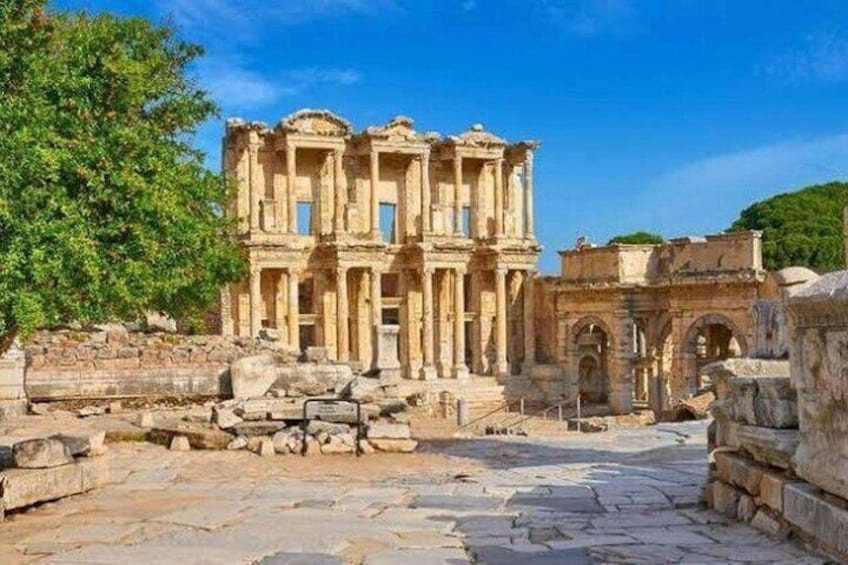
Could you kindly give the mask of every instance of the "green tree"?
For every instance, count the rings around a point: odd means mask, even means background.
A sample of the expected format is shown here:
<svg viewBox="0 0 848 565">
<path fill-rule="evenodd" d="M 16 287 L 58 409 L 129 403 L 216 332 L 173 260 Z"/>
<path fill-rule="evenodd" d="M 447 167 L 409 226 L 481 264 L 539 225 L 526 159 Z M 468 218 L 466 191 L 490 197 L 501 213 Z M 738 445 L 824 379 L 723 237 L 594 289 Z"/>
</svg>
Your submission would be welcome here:
<svg viewBox="0 0 848 565">
<path fill-rule="evenodd" d="M 781 194 L 753 204 L 741 212 L 740 216 L 731 226 L 730 231 L 751 229 L 763 231 L 763 256 L 765 268 L 777 270 L 790 266 L 804 266 L 821 273 L 844 268 L 843 241 L 843 209 L 848 201 L 848 183 L 832 182 L 827 184 L 810 186 L 794 192 Z"/>
<path fill-rule="evenodd" d="M 661 244 L 665 242 L 665 239 L 660 235 L 655 233 L 643 231 L 632 232 L 632 233 L 615 236 L 608 241 L 607 245 L 618 244 Z"/>
<path fill-rule="evenodd" d="M 83 323 L 135 318 L 150 309 L 189 319 L 209 307 L 221 284 L 244 276 L 244 262 L 233 235 L 233 225 L 220 214 L 228 195 L 220 176 L 205 169 L 202 154 L 191 146 L 196 127 L 217 113 L 216 106 L 194 82 L 188 68 L 201 53 L 200 47 L 179 41 L 173 29 L 138 18 L 51 12 L 45 8 L 45 0 L 3 0 L 0 4 L 0 336 L 7 344 L 15 334 L 25 335 L 38 327 L 77 321 Z"/>
</svg>

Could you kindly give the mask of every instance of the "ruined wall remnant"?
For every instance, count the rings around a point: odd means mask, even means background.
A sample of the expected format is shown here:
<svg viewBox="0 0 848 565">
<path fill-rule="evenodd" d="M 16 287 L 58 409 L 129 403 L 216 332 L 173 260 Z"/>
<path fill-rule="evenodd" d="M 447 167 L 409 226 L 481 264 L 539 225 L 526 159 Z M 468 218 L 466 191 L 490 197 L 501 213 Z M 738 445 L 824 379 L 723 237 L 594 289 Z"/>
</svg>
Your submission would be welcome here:
<svg viewBox="0 0 848 565">
<path fill-rule="evenodd" d="M 795 458 L 796 470 L 800 476 L 833 494 L 848 499 L 848 270 L 824 275 L 817 281 L 799 290 L 787 299 L 787 311 L 790 319 L 792 380 L 798 394 L 801 443 Z"/>
<path fill-rule="evenodd" d="M 25 392 L 31 401 L 68 399 L 174 395 L 194 395 L 225 396 L 231 393 L 228 371 L 231 361 L 266 351 L 293 361 L 297 356 L 277 342 L 257 339 L 203 335 L 189 336 L 175 334 L 130 332 L 117 324 L 102 331 L 57 330 L 37 332 L 26 344 Z"/>
</svg>

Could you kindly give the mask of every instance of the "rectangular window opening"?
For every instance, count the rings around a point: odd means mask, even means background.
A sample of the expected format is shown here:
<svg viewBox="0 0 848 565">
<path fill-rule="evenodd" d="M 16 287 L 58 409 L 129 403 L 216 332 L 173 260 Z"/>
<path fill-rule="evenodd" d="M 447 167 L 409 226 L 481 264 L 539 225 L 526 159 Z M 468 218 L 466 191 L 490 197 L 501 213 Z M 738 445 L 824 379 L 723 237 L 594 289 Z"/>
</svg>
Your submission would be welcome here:
<svg viewBox="0 0 848 565">
<path fill-rule="evenodd" d="M 397 243 L 396 232 L 396 205 L 391 203 L 380 203 L 379 220 L 384 242 L 390 243 Z"/>
<path fill-rule="evenodd" d="M 463 206 L 462 211 L 462 224 L 461 228 L 462 234 L 466 237 L 470 237 L 471 211 L 470 206 Z"/>
<path fill-rule="evenodd" d="M 303 235 L 308 235 L 311 233 L 312 217 L 312 202 L 306 201 L 299 201 L 297 204 L 297 233 Z"/>
</svg>

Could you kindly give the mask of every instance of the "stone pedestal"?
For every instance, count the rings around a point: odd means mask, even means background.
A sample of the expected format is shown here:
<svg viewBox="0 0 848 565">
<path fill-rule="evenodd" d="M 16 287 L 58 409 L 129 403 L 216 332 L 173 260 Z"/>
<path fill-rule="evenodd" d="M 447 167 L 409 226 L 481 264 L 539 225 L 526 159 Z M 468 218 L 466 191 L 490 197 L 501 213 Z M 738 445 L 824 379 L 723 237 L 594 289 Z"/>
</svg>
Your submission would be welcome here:
<svg viewBox="0 0 848 565">
<path fill-rule="evenodd" d="M 398 341 L 400 328 L 396 325 L 381 325 L 377 327 L 377 362 L 376 367 L 380 372 L 380 380 L 383 382 L 394 382 L 401 379 L 401 364 L 398 355 Z"/>
<path fill-rule="evenodd" d="M 7 352 L 0 357 L 0 401 L 26 401 L 26 395 L 24 387 L 24 378 L 25 356 L 24 352 L 20 347 L 16 339 L 12 344 Z"/>
</svg>

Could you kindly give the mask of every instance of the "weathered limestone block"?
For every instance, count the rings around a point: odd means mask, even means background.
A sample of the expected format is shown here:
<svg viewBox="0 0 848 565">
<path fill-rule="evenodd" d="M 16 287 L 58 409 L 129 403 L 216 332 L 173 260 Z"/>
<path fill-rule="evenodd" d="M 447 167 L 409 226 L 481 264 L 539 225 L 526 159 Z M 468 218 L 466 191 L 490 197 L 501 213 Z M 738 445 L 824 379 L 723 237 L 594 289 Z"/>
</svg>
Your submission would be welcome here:
<svg viewBox="0 0 848 565">
<path fill-rule="evenodd" d="M 738 377 L 729 379 L 728 383 L 729 387 L 728 397 L 733 404 L 732 412 L 734 415 L 734 420 L 752 425 L 757 425 L 757 421 L 754 407 L 756 398 L 757 386 L 755 379 L 748 377 Z"/>
<path fill-rule="evenodd" d="M 150 441 L 164 445 L 170 445 L 173 437 L 181 435 L 187 438 L 191 447 L 195 449 L 204 449 L 221 450 L 226 449 L 230 442 L 234 439 L 234 435 L 199 424 L 179 423 L 180 424 L 158 426 L 152 429 L 148 435 Z"/>
<path fill-rule="evenodd" d="M 372 447 L 379 451 L 385 452 L 404 453 L 408 453 L 413 452 L 419 443 L 415 440 L 407 439 L 372 438 L 368 440 Z"/>
<path fill-rule="evenodd" d="M 759 487 L 759 495 L 761 502 L 778 513 L 783 513 L 783 492 L 785 485 L 791 483 L 792 481 L 774 472 L 765 470 L 763 472 Z"/>
<path fill-rule="evenodd" d="M 69 449 L 63 442 L 53 438 L 38 438 L 15 443 L 12 448 L 12 456 L 15 466 L 19 468 L 50 468 L 73 463 L 74 459 Z"/>
<path fill-rule="evenodd" d="M 721 481 L 716 481 L 711 484 L 711 507 L 716 511 L 730 518 L 736 518 L 738 510 L 739 502 L 743 493 L 730 485 Z"/>
<path fill-rule="evenodd" d="M 190 451 L 191 449 L 190 443 L 187 437 L 182 435 L 175 435 L 171 440 L 170 444 L 169 449 L 173 451 L 182 451 L 180 452 Z"/>
<path fill-rule="evenodd" d="M 0 482 L 2 482 L 2 506 L 9 510 L 25 507 L 41 502 L 53 500 L 80 493 L 106 485 L 111 481 L 110 464 L 107 458 L 96 458 L 94 459 L 82 459 L 73 463 L 57 467 L 40 469 L 10 469 L 0 473 Z"/>
<path fill-rule="evenodd" d="M 798 393 L 800 444 L 794 458 L 794 468 L 798 475 L 832 494 L 848 499 L 848 277 L 847 270 L 824 275 L 811 284 L 805 286 L 787 298 L 786 305 L 791 330 L 790 353 L 793 384 Z"/>
<path fill-rule="evenodd" d="M 327 422 L 319 420 L 310 420 L 306 427 L 306 434 L 317 436 L 319 433 L 323 432 L 329 435 L 347 434 L 351 433 L 351 428 L 348 424 Z"/>
<path fill-rule="evenodd" d="M 380 438 L 395 439 L 409 439 L 411 434 L 409 425 L 397 423 L 391 423 L 375 422 L 370 424 L 369 425 L 367 435 L 368 439 Z"/>
<path fill-rule="evenodd" d="M 711 378 L 718 399 L 723 399 L 728 396 L 730 379 L 736 377 L 758 377 L 762 376 L 785 377 L 790 376 L 790 369 L 789 362 L 781 360 L 771 360 L 747 358 L 731 358 L 725 360 L 709 364 L 702 369 L 702 373 Z"/>
<path fill-rule="evenodd" d="M 241 422 L 231 427 L 229 431 L 238 435 L 246 437 L 271 436 L 286 427 L 284 422 L 266 421 L 251 421 L 247 422 Z"/>
<path fill-rule="evenodd" d="M 375 402 L 385 397 L 383 386 L 379 379 L 359 376 L 354 379 L 350 384 L 347 390 L 347 395 L 349 398 L 363 402 Z"/>
<path fill-rule="evenodd" d="M 278 375 L 275 357 L 271 355 L 259 355 L 244 358 L 237 360 L 230 365 L 230 375 L 233 397 L 237 399 L 243 399 L 259 397 L 263 396 L 277 379 Z"/>
<path fill-rule="evenodd" d="M 740 498 L 739 504 L 737 510 L 737 518 L 748 523 L 755 515 L 757 508 L 753 497 L 743 494 Z"/>
<path fill-rule="evenodd" d="M 233 427 L 242 422 L 242 418 L 236 415 L 233 409 L 222 406 L 214 406 L 212 410 L 212 419 L 221 429 L 228 429 Z"/>
<path fill-rule="evenodd" d="M 85 435 L 72 435 L 58 434 L 50 437 L 50 439 L 55 439 L 61 442 L 65 445 L 72 456 L 92 456 L 99 455 L 105 452 L 105 443 L 106 431 L 100 431 Z"/>
<path fill-rule="evenodd" d="M 25 360 L 25 353 L 16 339 L 4 354 L 0 358 L 0 401 L 6 401 L 25 400 L 26 396 L 24 386 Z"/>
<path fill-rule="evenodd" d="M 784 486 L 784 518 L 790 523 L 816 539 L 818 546 L 842 560 L 848 559 L 848 510 L 831 503 L 819 495 L 813 485 L 802 483 L 791 483 Z"/>
<path fill-rule="evenodd" d="M 759 508 L 751 521 L 751 525 L 755 528 L 773 537 L 783 538 L 787 536 L 789 532 L 789 527 L 777 517 L 773 515 L 764 509 Z"/>
<path fill-rule="evenodd" d="M 798 446 L 799 440 L 799 430 L 783 430 L 735 424 L 735 434 L 738 442 L 738 446 L 745 450 L 757 461 L 769 464 L 782 469 L 789 469 L 792 465 L 792 458 Z"/>
<path fill-rule="evenodd" d="M 781 428 L 798 428 L 797 394 L 791 385 L 790 377 L 761 377 L 756 379 L 757 391 L 754 407 L 756 424 L 764 427 Z"/>
<path fill-rule="evenodd" d="M 726 482 L 743 489 L 751 495 L 756 496 L 760 494 L 760 486 L 763 474 L 763 468 L 756 463 L 738 454 L 724 451 L 715 453 L 715 459 L 717 470 L 722 481 Z"/>
<path fill-rule="evenodd" d="M 312 363 L 326 363 L 329 361 L 329 357 L 328 352 L 326 347 L 308 346 L 304 354 L 305 360 Z"/>
<path fill-rule="evenodd" d="M 345 388 L 354 378 L 351 368 L 344 364 L 299 364 L 290 366 L 282 367 L 278 373 L 278 377 L 271 388 L 284 390 L 287 396 L 316 396 L 339 392 Z"/>
</svg>

